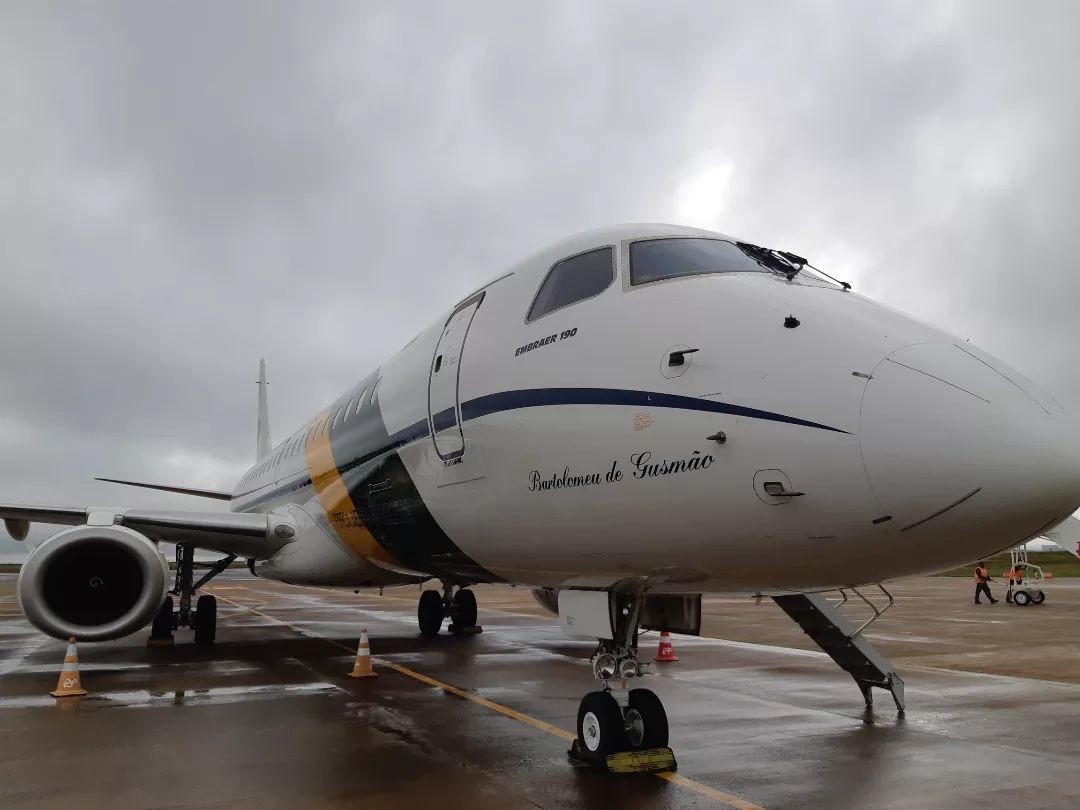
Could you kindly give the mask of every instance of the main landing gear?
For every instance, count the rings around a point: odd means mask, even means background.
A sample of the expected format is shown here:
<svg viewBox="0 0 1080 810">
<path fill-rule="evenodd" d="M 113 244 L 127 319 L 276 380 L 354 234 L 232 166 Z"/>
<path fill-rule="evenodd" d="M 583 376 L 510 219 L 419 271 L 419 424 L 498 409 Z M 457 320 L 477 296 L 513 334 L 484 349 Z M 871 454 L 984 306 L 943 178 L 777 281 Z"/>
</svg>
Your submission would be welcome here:
<svg viewBox="0 0 1080 810">
<path fill-rule="evenodd" d="M 638 630 L 642 599 L 640 595 L 618 595 L 616 610 L 615 640 L 601 639 L 591 661 L 594 675 L 603 685 L 603 689 L 588 693 L 580 702 L 577 717 L 577 736 L 569 753 L 572 758 L 594 765 L 604 765 L 613 770 L 668 770 L 676 768 L 674 757 L 668 746 L 669 730 L 666 712 L 658 696 L 647 688 L 628 688 L 630 682 L 644 674 L 643 665 L 638 662 Z M 610 683 L 616 680 L 625 691 L 617 698 Z M 611 755 L 632 754 L 624 764 Z"/>
<path fill-rule="evenodd" d="M 438 636 L 446 616 L 452 618 L 448 631 L 457 634 L 473 634 L 482 632 L 482 628 L 477 625 L 477 604 L 474 592 L 462 586 L 458 586 L 456 592 L 451 584 L 444 584 L 442 594 L 434 590 L 422 591 L 418 606 L 418 623 L 422 634 L 429 637 Z"/>
<path fill-rule="evenodd" d="M 206 574 L 195 583 L 193 574 L 195 566 L 194 555 L 195 547 L 189 544 L 177 544 L 176 549 L 176 577 L 174 587 L 170 590 L 153 621 L 148 646 L 170 646 L 174 643 L 173 631 L 180 627 L 192 627 L 196 646 L 211 646 L 216 639 L 217 600 L 213 595 L 207 594 L 200 595 L 192 609 L 192 597 L 200 588 L 231 565 L 237 556 L 229 555 L 210 566 Z M 175 609 L 174 596 L 179 598 L 179 610 Z"/>
</svg>

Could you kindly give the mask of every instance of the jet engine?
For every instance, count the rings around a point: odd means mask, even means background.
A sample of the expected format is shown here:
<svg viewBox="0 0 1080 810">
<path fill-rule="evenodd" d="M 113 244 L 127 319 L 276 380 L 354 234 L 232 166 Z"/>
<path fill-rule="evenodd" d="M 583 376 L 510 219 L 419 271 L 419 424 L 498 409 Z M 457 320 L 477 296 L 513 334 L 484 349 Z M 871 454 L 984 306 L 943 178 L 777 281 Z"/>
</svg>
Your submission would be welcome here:
<svg viewBox="0 0 1080 810">
<path fill-rule="evenodd" d="M 17 589 L 19 603 L 28 620 L 44 633 L 59 639 L 76 636 L 83 641 L 102 641 L 118 638 L 136 631 L 150 623 L 164 601 L 169 579 L 168 564 L 154 542 L 133 530 L 118 526 L 80 526 L 61 531 L 47 539 L 32 552 L 21 568 Z"/>
</svg>

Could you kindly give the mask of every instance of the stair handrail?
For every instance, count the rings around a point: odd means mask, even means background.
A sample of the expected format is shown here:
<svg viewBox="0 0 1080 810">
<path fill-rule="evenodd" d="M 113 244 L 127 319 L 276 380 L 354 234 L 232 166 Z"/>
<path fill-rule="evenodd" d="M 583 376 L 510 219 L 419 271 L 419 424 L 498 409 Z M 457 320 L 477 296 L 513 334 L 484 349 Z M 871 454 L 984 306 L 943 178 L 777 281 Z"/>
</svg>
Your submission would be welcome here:
<svg viewBox="0 0 1080 810">
<path fill-rule="evenodd" d="M 895 599 L 889 591 L 880 583 L 874 584 L 885 596 L 888 600 L 888 603 L 880 609 L 856 587 L 849 588 L 873 610 L 874 614 L 859 626 L 857 629 L 847 636 L 849 640 L 859 635 L 886 612 L 890 608 L 895 604 Z"/>
</svg>

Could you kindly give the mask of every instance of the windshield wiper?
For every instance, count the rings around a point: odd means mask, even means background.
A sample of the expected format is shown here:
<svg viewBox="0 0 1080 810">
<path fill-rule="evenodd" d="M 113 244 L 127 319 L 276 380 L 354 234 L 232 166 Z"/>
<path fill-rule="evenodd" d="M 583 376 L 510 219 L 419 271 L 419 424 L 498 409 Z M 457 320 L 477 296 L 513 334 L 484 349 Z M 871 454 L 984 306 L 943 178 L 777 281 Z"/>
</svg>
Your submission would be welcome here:
<svg viewBox="0 0 1080 810">
<path fill-rule="evenodd" d="M 791 281 L 807 262 L 792 254 L 787 254 L 757 245 L 751 243 L 737 242 L 737 246 L 748 256 L 767 269 L 783 274 Z"/>
<path fill-rule="evenodd" d="M 845 292 L 851 289 L 851 283 L 840 281 L 809 263 L 807 259 L 791 252 L 776 250 L 749 243 L 737 242 L 737 246 L 748 256 L 767 269 L 783 274 L 790 281 L 794 279 L 804 267 L 809 267 L 816 272 L 841 286 Z"/>
</svg>

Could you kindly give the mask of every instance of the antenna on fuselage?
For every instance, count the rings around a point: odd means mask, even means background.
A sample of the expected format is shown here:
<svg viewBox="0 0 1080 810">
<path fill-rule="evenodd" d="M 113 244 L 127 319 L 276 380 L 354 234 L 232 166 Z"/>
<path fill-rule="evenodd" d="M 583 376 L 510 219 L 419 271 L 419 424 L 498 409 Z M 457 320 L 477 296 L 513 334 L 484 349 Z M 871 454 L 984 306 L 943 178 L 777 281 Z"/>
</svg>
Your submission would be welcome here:
<svg viewBox="0 0 1080 810">
<path fill-rule="evenodd" d="M 269 383 L 266 378 L 265 359 L 260 359 L 259 369 L 258 392 L 257 452 L 256 462 L 263 460 L 270 452 L 272 447 L 269 427 L 267 387 Z"/>
</svg>

